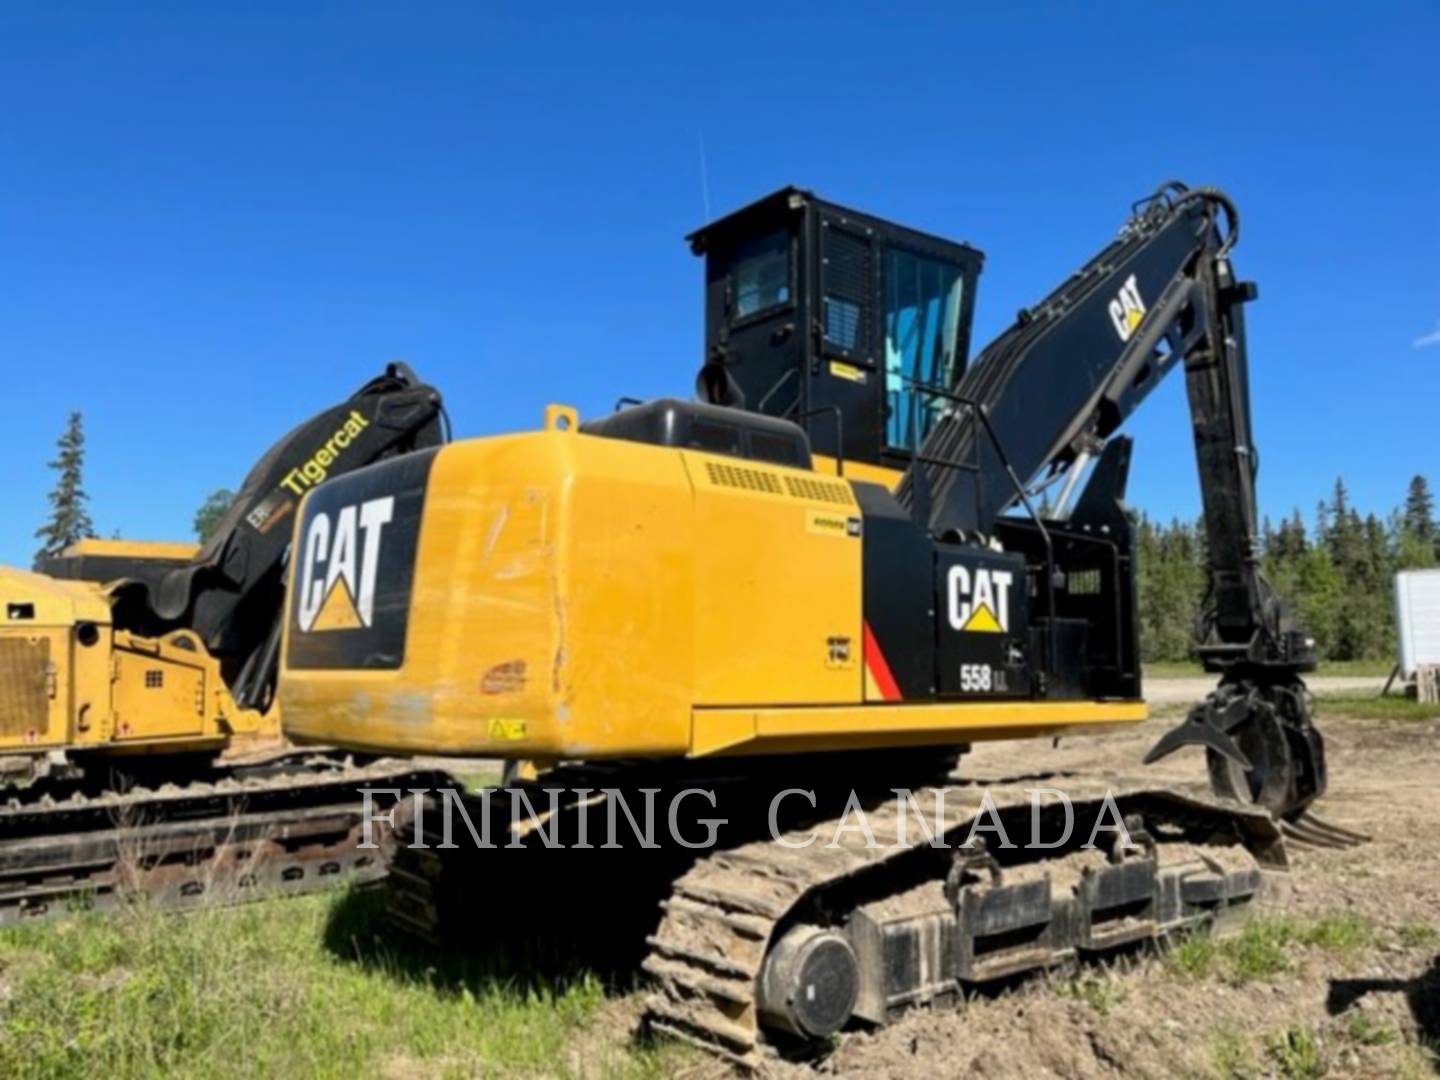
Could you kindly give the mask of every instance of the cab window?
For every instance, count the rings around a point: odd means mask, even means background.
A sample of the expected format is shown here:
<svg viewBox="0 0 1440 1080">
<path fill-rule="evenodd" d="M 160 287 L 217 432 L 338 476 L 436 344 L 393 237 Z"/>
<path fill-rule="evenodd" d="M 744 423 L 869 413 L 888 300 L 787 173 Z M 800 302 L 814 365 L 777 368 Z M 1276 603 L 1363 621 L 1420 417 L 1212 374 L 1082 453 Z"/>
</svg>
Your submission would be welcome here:
<svg viewBox="0 0 1440 1080">
<path fill-rule="evenodd" d="M 790 244 L 788 232 L 780 231 L 748 241 L 737 250 L 731 273 L 733 295 L 731 317 L 738 320 L 789 304 L 791 300 Z"/>
<path fill-rule="evenodd" d="M 913 390 L 913 382 L 951 390 L 956 371 L 963 282 L 961 267 L 894 248 L 886 252 L 884 266 L 885 310 L 885 385 L 887 406 L 886 441 L 891 448 L 915 452 L 945 405 L 943 400 Z"/>
</svg>

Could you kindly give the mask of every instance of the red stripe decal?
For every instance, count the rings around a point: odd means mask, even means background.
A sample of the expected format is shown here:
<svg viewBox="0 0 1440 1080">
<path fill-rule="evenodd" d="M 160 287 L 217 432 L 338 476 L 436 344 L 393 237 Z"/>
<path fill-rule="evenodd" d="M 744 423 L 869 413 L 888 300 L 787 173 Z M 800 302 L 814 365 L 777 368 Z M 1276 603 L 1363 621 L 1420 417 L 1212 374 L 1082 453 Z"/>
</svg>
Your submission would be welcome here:
<svg viewBox="0 0 1440 1080">
<path fill-rule="evenodd" d="M 888 701 L 899 701 L 902 696 L 888 664 L 867 621 L 863 627 L 863 653 L 865 664 L 884 699 Z"/>
</svg>

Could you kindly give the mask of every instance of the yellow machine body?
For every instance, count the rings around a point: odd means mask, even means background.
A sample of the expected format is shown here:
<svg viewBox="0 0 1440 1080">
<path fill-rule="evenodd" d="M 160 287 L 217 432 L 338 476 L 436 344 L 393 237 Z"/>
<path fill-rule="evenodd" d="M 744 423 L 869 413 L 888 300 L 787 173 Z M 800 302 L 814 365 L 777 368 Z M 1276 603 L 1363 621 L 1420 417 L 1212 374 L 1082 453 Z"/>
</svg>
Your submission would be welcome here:
<svg viewBox="0 0 1440 1080">
<path fill-rule="evenodd" d="M 424 485 L 411 585 L 404 612 L 377 610 L 371 615 L 405 620 L 403 653 L 389 668 L 295 663 L 296 642 L 357 629 L 352 582 L 332 575 L 328 586 L 308 580 L 307 559 L 318 552 L 303 535 L 313 507 L 302 507 L 295 544 L 279 697 L 286 735 L 295 740 L 378 751 L 549 759 L 694 756 L 961 744 L 977 740 L 1036 736 L 1143 720 L 1146 707 L 1139 701 L 890 702 L 877 693 L 862 657 L 862 538 L 851 525 L 859 514 L 851 484 L 831 466 L 819 471 L 579 433 L 573 411 L 552 405 L 543 431 L 455 442 L 436 452 Z M 303 630 L 293 608 L 308 589 L 329 589 L 314 621 Z"/>
<path fill-rule="evenodd" d="M 233 736 L 278 737 L 279 720 L 274 708 L 263 714 L 236 706 L 216 664 L 195 635 L 182 630 L 154 640 L 113 628 L 110 598 L 105 586 L 0 567 L 0 755 L 34 755 L 49 752 L 172 753 L 223 749 Z M 113 541 L 84 541 L 89 555 L 186 557 L 186 545 L 136 545 Z"/>
</svg>

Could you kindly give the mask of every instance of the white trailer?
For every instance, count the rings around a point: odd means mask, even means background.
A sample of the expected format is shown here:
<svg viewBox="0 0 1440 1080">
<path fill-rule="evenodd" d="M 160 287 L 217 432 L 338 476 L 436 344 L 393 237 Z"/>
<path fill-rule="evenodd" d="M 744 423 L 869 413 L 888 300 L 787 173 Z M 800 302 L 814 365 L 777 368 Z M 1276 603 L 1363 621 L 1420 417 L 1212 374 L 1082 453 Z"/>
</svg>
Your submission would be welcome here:
<svg viewBox="0 0 1440 1080">
<path fill-rule="evenodd" d="M 1440 569 L 1399 571 L 1395 579 L 1395 595 L 1398 659 L 1397 671 L 1405 681 L 1417 681 L 1422 669 L 1440 668 Z"/>
</svg>

